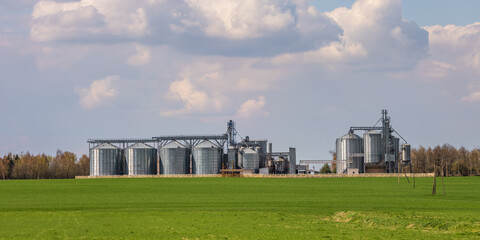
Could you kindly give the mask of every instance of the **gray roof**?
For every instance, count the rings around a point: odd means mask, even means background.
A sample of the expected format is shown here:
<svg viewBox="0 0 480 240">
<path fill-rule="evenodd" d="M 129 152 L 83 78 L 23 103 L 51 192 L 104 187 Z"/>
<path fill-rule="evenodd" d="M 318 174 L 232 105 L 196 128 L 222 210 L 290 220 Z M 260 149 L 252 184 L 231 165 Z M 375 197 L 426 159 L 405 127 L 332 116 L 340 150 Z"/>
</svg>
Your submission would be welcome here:
<svg viewBox="0 0 480 240">
<path fill-rule="evenodd" d="M 218 145 L 213 143 L 208 140 L 205 140 L 203 141 L 194 147 L 197 148 L 216 148 L 220 147 Z"/>
<path fill-rule="evenodd" d="M 251 149 L 252 148 L 245 148 L 243 151 L 243 153 L 258 153 L 256 151 Z"/>
<path fill-rule="evenodd" d="M 345 139 L 357 139 L 362 138 L 357 135 L 353 133 L 348 133 L 340 138 Z"/>
<path fill-rule="evenodd" d="M 162 147 L 163 148 L 185 148 L 187 147 L 181 144 L 177 141 L 170 141 L 170 142 Z"/>
<path fill-rule="evenodd" d="M 138 143 L 136 143 L 128 147 L 130 149 L 150 149 L 154 147 L 151 146 L 144 143 L 140 142 Z"/>
<path fill-rule="evenodd" d="M 102 143 L 100 144 L 93 148 L 96 149 L 119 149 L 119 148 L 109 143 Z"/>
</svg>

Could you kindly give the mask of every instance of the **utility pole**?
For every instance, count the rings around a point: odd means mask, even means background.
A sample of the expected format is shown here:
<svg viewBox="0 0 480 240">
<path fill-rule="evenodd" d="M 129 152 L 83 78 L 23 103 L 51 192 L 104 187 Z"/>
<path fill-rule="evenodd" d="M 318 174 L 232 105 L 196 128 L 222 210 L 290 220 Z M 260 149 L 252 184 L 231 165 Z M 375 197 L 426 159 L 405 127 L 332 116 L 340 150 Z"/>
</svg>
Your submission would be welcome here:
<svg viewBox="0 0 480 240">
<path fill-rule="evenodd" d="M 434 179 L 433 184 L 432 195 L 436 195 L 436 163 L 434 163 Z"/>
<path fill-rule="evenodd" d="M 442 185 L 444 196 L 445 198 L 446 196 L 445 190 L 443 176 L 444 178 L 444 171 L 445 159 L 442 159 Z"/>
</svg>

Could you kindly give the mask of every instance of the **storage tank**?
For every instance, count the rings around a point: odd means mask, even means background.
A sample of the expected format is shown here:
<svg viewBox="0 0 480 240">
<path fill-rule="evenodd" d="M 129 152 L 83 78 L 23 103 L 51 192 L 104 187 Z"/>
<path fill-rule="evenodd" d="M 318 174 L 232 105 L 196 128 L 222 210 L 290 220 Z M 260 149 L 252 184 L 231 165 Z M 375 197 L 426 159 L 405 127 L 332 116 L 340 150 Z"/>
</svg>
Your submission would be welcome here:
<svg viewBox="0 0 480 240">
<path fill-rule="evenodd" d="M 192 174 L 218 174 L 221 167 L 221 163 L 222 151 L 221 147 L 207 140 L 200 143 L 193 148 L 193 152 Z"/>
<path fill-rule="evenodd" d="M 259 167 L 259 153 L 256 151 L 250 148 L 246 148 L 240 153 L 242 153 L 243 161 L 243 169 L 247 170 L 251 170 L 255 173 L 258 173 Z"/>
<path fill-rule="evenodd" d="M 363 162 L 363 152 L 364 148 L 363 139 L 357 135 L 350 131 L 349 133 L 341 137 L 336 140 L 337 164 L 336 169 L 337 167 L 337 174 L 343 174 L 347 173 L 347 168 L 357 168 L 359 172 L 363 172 L 364 165 Z"/>
<path fill-rule="evenodd" d="M 227 152 L 228 158 L 227 165 L 227 169 L 236 169 L 237 159 L 237 149 L 235 147 L 231 146 L 228 149 L 228 154 Z"/>
<path fill-rule="evenodd" d="M 89 156 L 90 154 L 90 176 L 119 175 L 123 174 L 123 150 L 109 143 L 103 143 L 90 149 Z"/>
<path fill-rule="evenodd" d="M 126 149 L 126 175 L 151 175 L 156 174 L 157 170 L 157 151 L 155 148 L 144 143 L 136 143 Z"/>
<path fill-rule="evenodd" d="M 175 174 L 189 174 L 189 157 L 188 148 L 176 141 L 172 141 L 159 149 L 160 165 L 160 174 L 168 174 L 166 175 Z"/>
<path fill-rule="evenodd" d="M 395 156 L 395 160 L 399 160 L 400 158 L 401 151 L 400 146 L 400 139 L 396 137 L 394 137 L 392 138 L 393 142 L 393 147 Z"/>
<path fill-rule="evenodd" d="M 364 135 L 364 163 L 367 164 L 375 164 L 381 162 L 382 154 L 382 148 L 381 133 L 377 131 L 372 130 L 367 132 Z"/>
<path fill-rule="evenodd" d="M 237 168 L 239 169 L 243 169 L 243 157 L 242 153 L 245 149 L 245 147 L 241 147 L 237 152 Z"/>
<path fill-rule="evenodd" d="M 402 162 L 407 163 L 411 161 L 411 145 L 409 144 L 402 144 L 401 151 L 402 152 L 401 157 Z"/>
</svg>

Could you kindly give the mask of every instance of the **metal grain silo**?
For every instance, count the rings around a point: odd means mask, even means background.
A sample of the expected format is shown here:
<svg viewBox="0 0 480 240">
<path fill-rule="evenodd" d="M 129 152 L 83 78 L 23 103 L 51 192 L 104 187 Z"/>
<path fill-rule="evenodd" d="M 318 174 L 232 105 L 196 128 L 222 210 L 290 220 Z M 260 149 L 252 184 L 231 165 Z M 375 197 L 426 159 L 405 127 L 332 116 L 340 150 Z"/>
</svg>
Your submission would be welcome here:
<svg viewBox="0 0 480 240">
<path fill-rule="evenodd" d="M 236 163 L 237 165 L 237 149 L 235 147 L 231 146 L 228 149 L 228 156 L 227 169 L 235 169 L 237 168 Z"/>
<path fill-rule="evenodd" d="M 400 146 L 400 139 L 396 137 L 392 137 L 394 153 L 395 157 L 395 160 L 401 159 L 400 158 L 401 151 Z"/>
<path fill-rule="evenodd" d="M 157 170 L 156 171 L 157 161 L 157 150 L 153 147 L 143 143 L 136 143 L 126 149 L 126 175 L 151 175 L 156 174 Z"/>
<path fill-rule="evenodd" d="M 160 159 L 160 174 L 189 174 L 189 153 L 188 148 L 176 141 L 172 141 L 159 149 L 159 153 Z"/>
<path fill-rule="evenodd" d="M 363 139 L 357 135 L 350 131 L 349 133 L 341 137 L 336 140 L 337 165 L 337 174 L 342 174 L 347 173 L 347 169 L 352 168 L 357 168 L 359 172 L 363 172 L 364 165 L 363 162 L 363 152 L 364 148 Z"/>
<path fill-rule="evenodd" d="M 250 148 L 246 148 L 241 152 L 243 160 L 243 169 L 247 170 L 251 170 L 255 173 L 258 173 L 259 167 L 259 163 L 260 159 L 259 154 L 258 152 Z"/>
<path fill-rule="evenodd" d="M 118 175 L 122 175 L 123 163 L 123 150 L 109 143 L 103 143 L 90 149 L 90 175 L 93 176 Z"/>
<path fill-rule="evenodd" d="M 242 169 L 243 169 L 243 155 L 241 154 L 242 152 L 245 148 L 246 147 L 240 147 L 240 148 L 237 152 L 237 168 Z"/>
<path fill-rule="evenodd" d="M 217 145 L 207 140 L 200 143 L 193 148 L 192 157 L 193 155 L 192 162 L 192 174 L 218 174 L 221 167 L 222 149 Z"/>
<path fill-rule="evenodd" d="M 373 130 L 370 131 L 365 133 L 364 136 L 364 163 L 367 164 L 373 164 L 378 163 L 381 161 L 382 155 L 382 142 L 381 133 Z"/>
<path fill-rule="evenodd" d="M 409 163 L 411 160 L 411 145 L 409 144 L 402 144 L 401 151 L 401 158 L 402 162 L 407 163 Z"/>
</svg>

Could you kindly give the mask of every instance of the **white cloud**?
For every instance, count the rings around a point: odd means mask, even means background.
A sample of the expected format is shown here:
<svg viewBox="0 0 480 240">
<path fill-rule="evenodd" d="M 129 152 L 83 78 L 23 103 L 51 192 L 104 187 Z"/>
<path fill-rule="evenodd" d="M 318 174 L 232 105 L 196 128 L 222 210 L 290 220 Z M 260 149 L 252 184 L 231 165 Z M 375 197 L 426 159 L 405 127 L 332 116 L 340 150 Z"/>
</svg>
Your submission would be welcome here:
<svg viewBox="0 0 480 240">
<path fill-rule="evenodd" d="M 189 79 L 182 79 L 184 80 L 176 81 L 170 84 L 169 91 L 171 98 L 182 101 L 184 105 L 183 108 L 176 110 L 163 111 L 161 114 L 163 116 L 182 116 L 191 115 L 197 113 L 206 113 L 218 111 L 222 110 L 225 101 L 225 97 L 221 95 L 210 96 L 204 91 L 198 89 L 191 83 Z"/>
<path fill-rule="evenodd" d="M 480 91 L 476 91 L 474 92 L 473 92 L 469 95 L 462 98 L 461 97 L 461 101 L 466 102 L 480 102 Z"/>
<path fill-rule="evenodd" d="M 32 15 L 32 25 L 30 31 L 30 35 L 33 40 L 47 42 L 60 40 L 90 42 L 102 42 L 116 40 L 135 40 L 140 39 L 151 44 L 166 44 L 174 46 L 184 51 L 206 54 L 217 54 L 233 56 L 255 56 L 272 55 L 280 53 L 302 51 L 322 46 L 333 40 L 337 40 L 341 30 L 335 22 L 323 13 L 316 11 L 313 7 L 299 1 L 287 0 L 249 0 L 245 1 L 223 0 L 200 1 L 196 0 L 176 0 L 162 1 L 142 0 L 138 1 L 116 0 L 105 0 L 101 1 L 85 0 L 70 2 L 58 2 L 46 0 L 42 0 L 35 5 Z"/>
<path fill-rule="evenodd" d="M 202 27 L 206 34 L 210 36 L 235 39 L 260 38 L 272 32 L 277 32 L 291 27 L 295 25 L 295 18 L 291 10 L 285 7 L 284 1 L 270 0 L 262 0 L 264 1 L 252 0 L 239 1 L 233 0 L 185 0 L 195 13 L 199 15 L 204 22 Z"/>
<path fill-rule="evenodd" d="M 39 41 L 88 39 L 94 36 L 103 37 L 110 35 L 132 38 L 144 37 L 148 32 L 148 22 L 146 16 L 146 10 L 140 6 L 146 5 L 142 2 L 138 2 L 107 0 L 101 1 L 87 0 L 83 0 L 75 2 L 58 2 L 43 0 L 35 4 L 32 16 L 32 25 L 30 35 L 34 40 Z"/>
<path fill-rule="evenodd" d="M 428 33 L 424 30 L 420 28 L 413 22 L 406 21 L 402 17 L 401 0 L 387 0 L 383 1 L 373 0 L 358 0 L 349 8 L 344 7 L 338 8 L 325 14 L 338 23 L 343 30 L 340 41 L 333 42 L 325 46 L 321 46 L 315 50 L 308 51 L 301 53 L 281 55 L 272 59 L 272 64 L 297 64 L 313 62 L 325 63 L 329 68 L 341 68 L 346 66 L 364 69 L 399 69 L 412 68 L 416 66 L 417 61 L 427 56 L 428 46 Z"/>
<path fill-rule="evenodd" d="M 448 77 L 451 73 L 457 69 L 457 67 L 451 64 L 437 61 L 438 60 L 433 60 L 431 59 L 435 57 L 431 57 L 431 58 L 424 60 L 423 60 L 419 63 L 417 71 L 420 76 L 427 79 L 440 79 Z"/>
<path fill-rule="evenodd" d="M 103 106 L 109 105 L 114 98 L 116 97 L 117 93 L 117 89 L 115 84 L 119 78 L 118 76 L 108 76 L 103 79 L 92 82 L 88 88 L 81 88 L 77 87 L 75 90 L 80 98 L 79 102 L 82 108 L 89 110 Z"/>
<path fill-rule="evenodd" d="M 282 75 L 283 71 L 276 69 L 264 69 L 255 67 L 256 59 L 213 57 L 209 57 L 198 60 L 186 66 L 179 72 L 179 79 L 170 84 L 166 99 L 169 103 L 182 103 L 182 108 L 175 110 L 162 111 L 162 116 L 194 116 L 202 114 L 230 116 L 234 115 L 236 106 L 240 106 L 247 99 L 264 91 L 277 89 L 277 78 Z"/>
<path fill-rule="evenodd" d="M 269 116 L 269 113 L 264 110 L 265 104 L 266 106 L 266 99 L 264 96 L 260 96 L 256 99 L 251 99 L 246 101 L 242 104 L 237 112 L 236 117 L 241 118 L 261 117 L 265 117 Z"/>
<path fill-rule="evenodd" d="M 434 26 L 423 27 L 429 32 L 430 40 L 430 54 L 432 57 L 433 61 L 444 62 L 460 70 L 464 70 L 468 68 L 472 69 L 480 75 L 480 21 L 479 22 L 464 26 L 449 25 L 443 26 L 438 25 Z"/>
<path fill-rule="evenodd" d="M 136 48 L 135 46 L 137 53 L 129 57 L 127 62 L 131 65 L 134 66 L 144 65 L 149 63 L 151 58 L 151 54 L 149 48 L 145 46 L 141 45 L 137 45 Z"/>
</svg>

